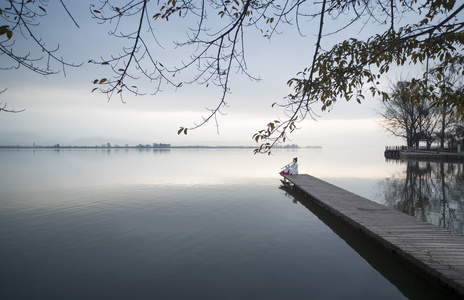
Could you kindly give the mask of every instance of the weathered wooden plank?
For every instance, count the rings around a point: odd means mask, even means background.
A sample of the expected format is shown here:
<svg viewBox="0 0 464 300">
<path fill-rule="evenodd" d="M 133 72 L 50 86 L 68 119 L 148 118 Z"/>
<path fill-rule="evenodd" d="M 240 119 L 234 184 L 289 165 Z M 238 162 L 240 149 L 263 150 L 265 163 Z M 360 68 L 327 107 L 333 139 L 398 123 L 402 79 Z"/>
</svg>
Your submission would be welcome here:
<svg viewBox="0 0 464 300">
<path fill-rule="evenodd" d="M 464 297 L 464 236 L 456 234 L 437 226 L 425 222 L 359 196 L 314 177 L 306 174 L 292 176 L 282 175 L 286 180 L 291 182 L 310 197 L 314 201 L 334 215 L 356 228 L 383 246 L 399 255 L 433 278 L 437 278 L 445 285 L 451 288 Z"/>
</svg>

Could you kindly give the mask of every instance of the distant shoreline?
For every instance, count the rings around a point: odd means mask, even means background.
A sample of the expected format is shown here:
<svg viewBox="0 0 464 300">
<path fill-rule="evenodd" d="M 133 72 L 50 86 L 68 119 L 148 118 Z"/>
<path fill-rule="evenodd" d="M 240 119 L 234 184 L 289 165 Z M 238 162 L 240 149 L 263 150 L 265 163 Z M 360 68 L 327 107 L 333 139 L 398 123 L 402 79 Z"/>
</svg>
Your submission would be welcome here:
<svg viewBox="0 0 464 300">
<path fill-rule="evenodd" d="M 53 146 L 0 146 L 0 149 L 51 149 L 55 150 L 64 149 L 93 149 L 106 150 L 115 149 L 113 150 L 122 149 L 155 149 L 159 150 L 178 149 L 254 149 L 257 147 L 251 146 L 203 146 L 199 145 L 179 146 L 170 146 L 172 145 L 160 146 L 141 145 L 133 146 L 79 146 L 65 146 L 55 145 Z M 309 146 L 305 147 L 293 146 L 275 146 L 274 149 L 322 149 L 322 146 Z"/>
</svg>

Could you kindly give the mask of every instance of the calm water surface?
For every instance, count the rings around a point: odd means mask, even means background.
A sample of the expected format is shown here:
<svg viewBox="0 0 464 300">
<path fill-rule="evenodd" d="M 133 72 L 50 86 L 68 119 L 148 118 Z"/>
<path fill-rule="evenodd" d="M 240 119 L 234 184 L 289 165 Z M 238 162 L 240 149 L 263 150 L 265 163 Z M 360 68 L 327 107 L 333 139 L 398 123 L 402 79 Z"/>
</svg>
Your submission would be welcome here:
<svg viewBox="0 0 464 300">
<path fill-rule="evenodd" d="M 272 156 L 254 156 L 250 149 L 199 150 L 173 149 L 169 150 L 60 150 L 0 150 L 0 199 L 0 299 L 304 299 L 426 299 L 441 299 L 443 292 L 395 262 L 391 257 L 316 207 L 305 196 L 282 186 L 277 172 L 295 156 L 299 157 L 300 173 L 309 173 L 376 201 L 389 205 L 382 188 L 388 189 L 391 183 L 402 184 L 405 164 L 384 162 L 382 151 L 300 150 L 279 150 Z M 455 206 L 460 200 L 451 200 L 454 214 L 460 209 Z"/>
</svg>

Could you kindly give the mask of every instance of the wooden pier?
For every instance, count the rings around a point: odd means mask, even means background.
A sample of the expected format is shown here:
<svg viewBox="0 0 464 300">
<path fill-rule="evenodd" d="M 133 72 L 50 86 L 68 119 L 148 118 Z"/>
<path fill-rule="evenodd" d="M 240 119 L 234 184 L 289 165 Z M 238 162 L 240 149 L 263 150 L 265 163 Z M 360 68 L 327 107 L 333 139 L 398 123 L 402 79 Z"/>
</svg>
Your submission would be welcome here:
<svg viewBox="0 0 464 300">
<path fill-rule="evenodd" d="M 406 264 L 414 268 L 432 280 L 436 280 L 459 295 L 464 298 L 464 236 L 425 222 L 352 193 L 309 175 L 301 174 L 299 175 L 281 175 L 288 181 L 312 198 L 315 202 L 328 211 L 384 247 Z"/>
</svg>

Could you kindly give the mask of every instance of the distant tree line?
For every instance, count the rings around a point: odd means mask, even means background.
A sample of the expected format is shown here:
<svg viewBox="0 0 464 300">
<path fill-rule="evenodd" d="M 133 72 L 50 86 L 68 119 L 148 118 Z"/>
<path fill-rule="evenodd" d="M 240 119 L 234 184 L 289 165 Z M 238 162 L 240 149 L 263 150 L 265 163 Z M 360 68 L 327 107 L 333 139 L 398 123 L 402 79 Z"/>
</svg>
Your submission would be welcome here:
<svg viewBox="0 0 464 300">
<path fill-rule="evenodd" d="M 117 145 L 111 145 L 111 143 L 101 144 L 103 145 L 87 146 L 73 146 L 69 145 L 65 146 L 58 144 L 56 144 L 48 146 L 44 146 L 36 145 L 34 142 L 33 146 L 28 146 L 30 147 L 24 146 L 0 146 L 0 148 L 56 148 L 80 148 L 84 149 L 103 148 L 172 148 L 171 144 L 158 143 L 148 144 L 139 144 L 135 146 L 131 146 L 127 144 L 123 146 Z"/>
<path fill-rule="evenodd" d="M 160 149 L 183 148 L 199 148 L 197 149 L 223 148 L 227 149 L 229 148 L 233 149 L 250 148 L 255 148 L 252 146 L 206 146 L 202 145 L 188 146 L 173 146 L 170 144 L 161 143 L 145 144 L 140 144 L 133 146 L 126 144 L 123 146 L 117 145 L 113 145 L 110 143 L 92 146 L 79 146 L 63 145 L 57 144 L 46 146 L 36 145 L 34 142 L 32 146 L 18 146 L 20 145 L 12 146 L 0 146 L 0 148 L 38 148 L 51 149 L 49 148 L 58 149 L 69 149 L 73 148 L 80 149 L 116 149 L 120 148 L 155 149 Z M 297 144 L 290 144 L 283 146 L 276 146 L 276 148 L 283 149 L 296 149 L 300 148 Z M 309 146 L 306 148 L 321 148 L 323 147 L 317 146 Z"/>
</svg>

